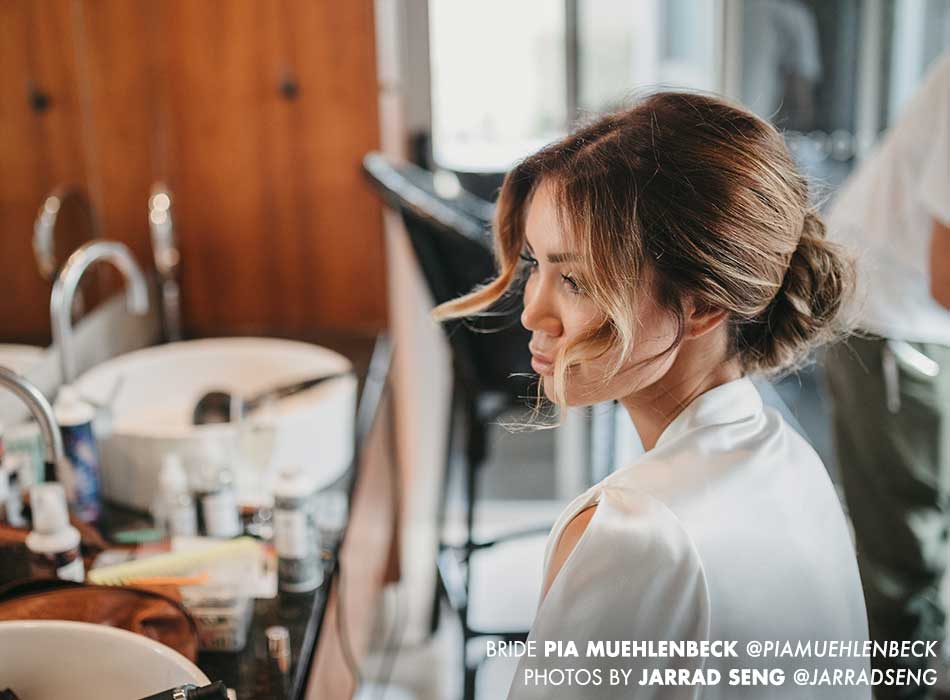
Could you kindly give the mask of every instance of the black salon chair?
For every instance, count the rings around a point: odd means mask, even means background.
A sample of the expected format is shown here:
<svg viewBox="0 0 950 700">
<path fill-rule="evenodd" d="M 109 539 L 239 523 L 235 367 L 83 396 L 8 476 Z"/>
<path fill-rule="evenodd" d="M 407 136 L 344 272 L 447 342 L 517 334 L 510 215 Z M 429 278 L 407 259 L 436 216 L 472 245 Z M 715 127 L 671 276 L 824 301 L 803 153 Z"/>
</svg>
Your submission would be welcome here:
<svg viewBox="0 0 950 700">
<path fill-rule="evenodd" d="M 525 640 L 529 630 L 475 629 L 470 625 L 470 586 L 473 554 L 514 539 L 548 533 L 549 526 L 509 533 L 484 541 L 474 539 L 474 519 L 480 469 L 487 458 L 487 426 L 512 407 L 524 407 L 536 381 L 530 366 L 529 333 L 520 325 L 521 295 L 517 294 L 495 306 L 487 318 L 444 323 L 443 327 L 451 349 L 453 378 L 451 411 L 448 420 L 449 439 L 444 483 L 448 483 L 449 465 L 455 439 L 460 439 L 464 476 L 464 541 L 460 544 L 441 543 L 438 559 L 439 581 L 447 601 L 459 617 L 463 632 L 464 700 L 475 699 L 475 678 L 481 659 L 473 663 L 466 652 L 470 639 L 491 637 L 508 641 Z M 408 163 L 395 165 L 375 152 L 364 157 L 363 169 L 385 203 L 401 216 L 420 269 L 436 304 L 454 299 L 494 276 L 496 272 L 491 247 L 490 224 L 493 206 L 463 191 L 450 198 L 438 195 L 431 173 Z"/>
</svg>

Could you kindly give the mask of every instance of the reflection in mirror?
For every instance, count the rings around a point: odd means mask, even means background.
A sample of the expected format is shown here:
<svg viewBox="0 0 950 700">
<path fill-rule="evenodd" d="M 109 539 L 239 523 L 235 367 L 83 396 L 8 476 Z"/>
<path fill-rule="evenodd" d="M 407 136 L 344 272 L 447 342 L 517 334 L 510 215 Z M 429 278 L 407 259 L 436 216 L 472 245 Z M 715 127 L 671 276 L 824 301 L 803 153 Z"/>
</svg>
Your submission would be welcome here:
<svg viewBox="0 0 950 700">
<path fill-rule="evenodd" d="M 182 340 L 179 279 L 180 255 L 173 223 L 171 193 L 164 183 L 158 182 L 153 186 L 149 202 L 149 222 L 154 262 L 160 285 L 163 332 L 164 338 L 167 342 Z"/>
<path fill-rule="evenodd" d="M 99 227 L 90 200 L 80 188 L 62 186 L 55 189 L 45 200 L 40 208 L 34 225 L 33 248 L 40 274 L 48 282 L 52 284 L 61 266 L 73 251 L 88 241 L 99 237 Z"/>
<path fill-rule="evenodd" d="M 51 285 L 65 262 L 74 251 L 87 242 L 99 237 L 99 226 L 90 199 L 80 187 L 59 186 L 46 198 L 40 208 L 34 226 L 33 249 L 40 276 Z M 90 278 L 74 297 L 72 311 L 73 318 L 81 317 L 86 310 L 98 304 L 100 297 L 97 279 Z"/>
</svg>

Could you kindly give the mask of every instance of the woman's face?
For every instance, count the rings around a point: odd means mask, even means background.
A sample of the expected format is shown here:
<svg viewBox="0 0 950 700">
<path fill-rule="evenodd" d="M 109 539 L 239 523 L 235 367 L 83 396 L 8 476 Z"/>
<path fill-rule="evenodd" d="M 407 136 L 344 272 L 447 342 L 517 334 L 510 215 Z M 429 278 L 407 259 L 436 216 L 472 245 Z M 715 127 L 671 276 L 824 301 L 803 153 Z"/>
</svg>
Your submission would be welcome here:
<svg viewBox="0 0 950 700">
<path fill-rule="evenodd" d="M 606 317 L 579 285 L 574 276 L 577 266 L 573 251 L 565 248 L 569 239 L 563 235 L 549 187 L 542 183 L 532 198 L 527 213 L 525 231 L 526 244 L 523 256 L 528 269 L 521 322 L 532 334 L 530 345 L 533 369 L 541 376 L 546 396 L 553 401 L 553 360 L 561 348 L 587 331 L 600 326 Z M 631 303 L 635 303 L 634 315 L 639 321 L 631 354 L 623 363 L 621 371 L 608 382 L 603 382 L 607 369 L 617 361 L 620 348 L 612 348 L 598 358 L 580 361 L 569 367 L 566 377 L 565 394 L 568 405 L 587 405 L 626 397 L 650 387 L 663 377 L 676 358 L 677 349 L 656 359 L 650 359 L 666 350 L 676 337 L 676 323 L 672 316 L 659 308 L 646 293 L 635 294 L 631 289 Z"/>
</svg>

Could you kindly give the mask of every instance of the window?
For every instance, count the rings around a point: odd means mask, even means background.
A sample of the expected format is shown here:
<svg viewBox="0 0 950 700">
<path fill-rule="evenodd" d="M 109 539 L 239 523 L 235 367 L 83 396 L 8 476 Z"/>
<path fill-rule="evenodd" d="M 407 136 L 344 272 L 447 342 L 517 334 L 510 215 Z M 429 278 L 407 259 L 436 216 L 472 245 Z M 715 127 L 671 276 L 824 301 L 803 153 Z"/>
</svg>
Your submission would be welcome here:
<svg viewBox="0 0 950 700">
<path fill-rule="evenodd" d="M 480 0 L 476 2 L 459 2 L 455 0 L 430 0 L 429 10 L 432 99 L 432 138 L 433 158 L 441 167 L 467 172 L 503 172 L 515 161 L 565 133 L 567 127 L 564 4 L 550 0 Z"/>
</svg>

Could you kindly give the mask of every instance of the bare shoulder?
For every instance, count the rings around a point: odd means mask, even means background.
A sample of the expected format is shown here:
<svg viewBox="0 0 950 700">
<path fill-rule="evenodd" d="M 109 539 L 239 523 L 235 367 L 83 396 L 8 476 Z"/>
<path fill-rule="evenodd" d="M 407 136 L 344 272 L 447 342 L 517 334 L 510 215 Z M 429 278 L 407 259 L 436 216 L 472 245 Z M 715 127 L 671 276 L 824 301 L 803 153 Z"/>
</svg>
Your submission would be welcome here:
<svg viewBox="0 0 950 700">
<path fill-rule="evenodd" d="M 551 556 L 551 561 L 543 587 L 542 598 L 547 594 L 548 590 L 562 567 L 586 530 L 597 508 L 596 502 L 582 510 L 573 517 L 564 528 Z"/>
</svg>

